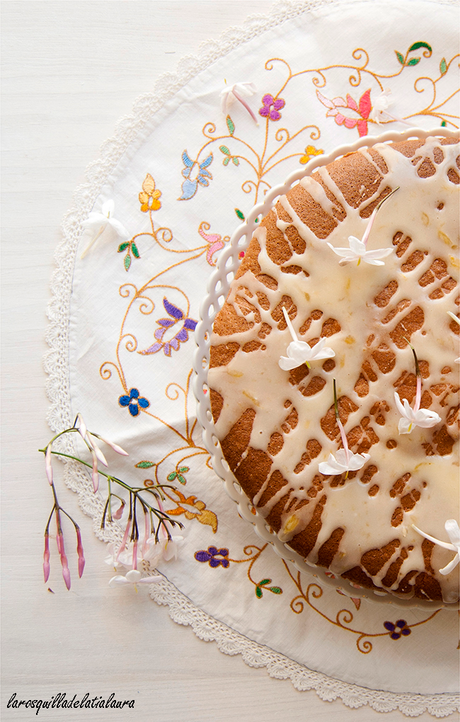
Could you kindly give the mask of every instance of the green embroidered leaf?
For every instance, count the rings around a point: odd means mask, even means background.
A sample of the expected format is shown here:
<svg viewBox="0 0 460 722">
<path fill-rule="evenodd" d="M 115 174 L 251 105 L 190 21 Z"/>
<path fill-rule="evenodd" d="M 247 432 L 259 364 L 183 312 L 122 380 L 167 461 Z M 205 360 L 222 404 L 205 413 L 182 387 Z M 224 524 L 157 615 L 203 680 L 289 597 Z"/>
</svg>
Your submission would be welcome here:
<svg viewBox="0 0 460 722">
<path fill-rule="evenodd" d="M 272 593 L 277 594 L 282 594 L 282 589 L 278 587 L 274 586 L 276 587 L 269 587 L 269 589 Z"/>
<path fill-rule="evenodd" d="M 124 242 L 120 244 L 118 248 L 118 252 L 123 252 L 129 246 L 129 242 Z"/>
<path fill-rule="evenodd" d="M 155 466 L 155 463 L 150 461 L 145 460 L 140 462 L 135 465 L 135 468 L 139 468 L 144 469 L 150 468 Z"/>
<path fill-rule="evenodd" d="M 140 258 L 140 255 L 137 247 L 135 243 L 133 241 L 131 246 L 133 254 L 136 258 Z"/>
<path fill-rule="evenodd" d="M 185 466 L 179 468 L 179 472 L 184 473 L 188 472 L 190 470 L 189 467 Z"/>
<path fill-rule="evenodd" d="M 177 472 L 172 472 L 167 476 L 167 480 L 169 481 L 173 481 L 176 477 L 177 476 Z"/>
<path fill-rule="evenodd" d="M 186 479 L 180 474 L 177 475 L 177 480 L 182 484 L 186 484 Z"/>
<path fill-rule="evenodd" d="M 227 147 L 222 145 L 222 146 L 219 147 L 219 150 L 226 155 L 230 156 L 230 151 Z"/>
<path fill-rule="evenodd" d="M 441 62 L 440 63 L 440 69 L 441 75 L 444 75 L 447 71 L 447 64 L 445 58 L 442 58 Z"/>
<path fill-rule="evenodd" d="M 241 210 L 235 208 L 235 212 L 239 219 L 241 220 L 245 220 L 245 217 Z"/>
<path fill-rule="evenodd" d="M 428 49 L 432 53 L 432 49 L 430 45 L 425 42 L 421 41 L 415 43 L 409 48 L 409 52 L 416 50 L 422 47 Z"/>
<path fill-rule="evenodd" d="M 412 58 L 408 63 L 407 65 L 409 66 L 413 66 L 417 65 L 420 61 L 420 58 Z"/>
<path fill-rule="evenodd" d="M 263 594 L 262 590 L 258 585 L 255 590 L 256 595 L 259 599 L 262 598 Z"/>
<path fill-rule="evenodd" d="M 446 121 L 444 119 L 441 123 L 441 127 L 446 127 L 447 125 Z"/>
<path fill-rule="evenodd" d="M 229 164 L 230 160 L 230 158 L 229 157 L 225 157 L 223 161 L 223 165 L 226 166 Z"/>
<path fill-rule="evenodd" d="M 230 135 L 234 135 L 233 134 L 235 130 L 235 126 L 230 116 L 228 114 L 226 119 L 227 125 Z"/>
<path fill-rule="evenodd" d="M 397 51 L 395 51 L 397 57 L 400 64 L 404 66 L 404 58 L 401 53 L 400 53 Z"/>
<path fill-rule="evenodd" d="M 124 261 L 124 266 L 126 271 L 128 271 L 130 267 L 131 263 L 131 258 L 129 254 L 129 253 L 125 256 Z"/>
<path fill-rule="evenodd" d="M 258 584 L 258 586 L 264 586 L 270 583 L 271 583 L 272 580 L 268 578 L 261 580 Z"/>
<path fill-rule="evenodd" d="M 232 160 L 235 166 L 238 166 L 239 164 L 239 159 L 236 157 L 232 157 Z"/>
</svg>

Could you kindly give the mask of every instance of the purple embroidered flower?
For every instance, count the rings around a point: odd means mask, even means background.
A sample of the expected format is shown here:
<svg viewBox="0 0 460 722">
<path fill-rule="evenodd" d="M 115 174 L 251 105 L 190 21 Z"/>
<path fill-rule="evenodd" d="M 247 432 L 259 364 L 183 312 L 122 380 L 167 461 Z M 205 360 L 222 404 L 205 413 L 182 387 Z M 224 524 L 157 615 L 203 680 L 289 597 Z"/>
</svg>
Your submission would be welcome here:
<svg viewBox="0 0 460 722">
<path fill-rule="evenodd" d="M 157 320 L 158 327 L 154 333 L 155 343 L 139 353 L 144 355 L 155 354 L 163 348 L 165 355 L 171 356 L 171 349 L 179 350 L 180 343 L 185 343 L 189 337 L 189 331 L 194 331 L 198 322 L 185 316 L 181 309 L 177 307 L 164 298 L 163 305 L 170 318 L 162 318 Z M 165 341 L 165 333 L 179 323 L 181 323 L 181 328 L 173 337 Z"/>
<path fill-rule="evenodd" d="M 225 548 L 218 549 L 214 546 L 209 546 L 207 550 L 202 550 L 195 553 L 195 559 L 200 562 L 204 563 L 209 562 L 209 564 L 212 568 L 216 568 L 220 565 L 225 568 L 229 567 L 230 562 L 228 558 L 229 550 Z"/>
<path fill-rule="evenodd" d="M 131 388 L 128 395 L 121 395 L 118 400 L 121 407 L 125 407 L 127 406 L 130 413 L 133 417 L 138 416 L 140 408 L 144 409 L 150 406 L 149 402 L 146 398 L 140 397 L 139 391 L 135 388 Z"/>
<path fill-rule="evenodd" d="M 209 181 L 212 180 L 212 175 L 207 169 L 212 162 L 213 158 L 212 152 L 203 162 L 199 163 L 198 160 L 192 160 L 185 150 L 182 155 L 182 159 L 185 166 L 181 172 L 185 179 L 182 185 L 182 196 L 177 200 L 188 200 L 196 194 L 199 184 L 205 187 L 209 186 Z"/>
<path fill-rule="evenodd" d="M 394 624 L 388 621 L 384 623 L 384 627 L 391 633 L 389 635 L 391 639 L 397 640 L 402 636 L 407 636 L 411 634 L 411 629 L 407 626 L 407 622 L 401 618 Z"/>
<path fill-rule="evenodd" d="M 280 119 L 281 115 L 278 110 L 282 109 L 285 105 L 285 101 L 279 97 L 275 100 L 271 94 L 267 94 L 262 97 L 263 107 L 259 110 L 259 114 L 264 117 L 267 117 L 271 120 L 275 121 Z"/>
</svg>

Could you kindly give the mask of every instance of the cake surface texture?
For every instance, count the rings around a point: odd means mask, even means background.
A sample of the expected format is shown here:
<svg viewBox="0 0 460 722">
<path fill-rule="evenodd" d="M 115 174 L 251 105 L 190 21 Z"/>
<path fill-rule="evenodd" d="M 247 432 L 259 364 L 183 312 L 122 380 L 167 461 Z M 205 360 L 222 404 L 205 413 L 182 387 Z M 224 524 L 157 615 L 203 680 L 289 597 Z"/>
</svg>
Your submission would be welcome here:
<svg viewBox="0 0 460 722">
<path fill-rule="evenodd" d="M 452 604 L 459 603 L 458 526 L 460 522 L 459 414 L 460 334 L 459 248 L 460 152 L 458 138 L 436 136 L 367 146 L 316 169 L 279 197 L 255 231 L 212 330 L 208 382 L 214 427 L 224 458 L 249 499 L 282 542 L 312 564 L 357 587 L 406 599 Z M 361 241 L 372 221 L 365 253 L 385 249 L 378 266 L 368 262 L 376 255 L 343 257 L 351 236 Z M 295 338 L 311 360 L 279 365 Z"/>
</svg>

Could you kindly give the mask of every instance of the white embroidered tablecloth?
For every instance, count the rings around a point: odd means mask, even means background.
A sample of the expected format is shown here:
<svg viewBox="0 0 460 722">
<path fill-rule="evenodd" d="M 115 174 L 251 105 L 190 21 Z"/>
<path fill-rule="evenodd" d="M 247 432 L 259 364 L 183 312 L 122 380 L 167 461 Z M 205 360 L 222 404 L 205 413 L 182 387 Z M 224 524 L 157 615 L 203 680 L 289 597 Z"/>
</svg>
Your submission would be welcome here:
<svg viewBox="0 0 460 722">
<path fill-rule="evenodd" d="M 71 425 L 79 411 L 90 429 L 115 440 L 131 453 L 127 459 L 109 457 L 112 472 L 137 486 L 168 482 L 166 511 L 184 524 L 177 560 L 158 565 L 165 581 L 150 588 L 156 602 L 170 605 L 172 618 L 193 626 L 199 637 L 217 640 L 224 653 L 242 653 L 249 665 L 266 666 L 271 676 L 291 678 L 298 690 L 315 688 L 322 699 L 340 698 L 351 707 L 369 703 L 377 712 L 398 709 L 412 717 L 426 710 L 441 718 L 459 709 L 459 618 L 456 612 L 411 609 L 346 597 L 297 572 L 278 557 L 237 514 L 235 505 L 223 492 L 222 483 L 210 468 L 195 416 L 195 403 L 191 389 L 194 330 L 210 272 L 233 231 L 267 190 L 313 157 L 363 136 L 374 136 L 388 129 L 458 127 L 458 4 L 426 0 L 399 2 L 282 2 L 268 16 L 251 20 L 240 32 L 231 31 L 180 64 L 177 75 L 164 76 L 153 92 L 137 101 L 133 116 L 121 121 L 116 136 L 105 144 L 101 160 L 88 169 L 88 183 L 76 192 L 75 205 L 66 218 L 53 287 L 48 364 L 51 427 L 58 431 Z M 80 493 L 82 506 L 95 518 L 95 531 L 107 541 L 120 541 L 123 528 L 113 525 L 100 533 L 100 514 L 105 499 L 93 496 L 90 482 L 82 472 L 69 465 L 67 482 Z M 110 200 L 114 201 L 113 217 L 127 230 L 126 239 L 109 224 L 97 240 L 81 223 Z M 258 118 L 258 125 L 242 105 L 235 103 L 222 113 L 220 90 L 237 82 L 253 82 L 257 91 L 244 99 Z"/>
</svg>

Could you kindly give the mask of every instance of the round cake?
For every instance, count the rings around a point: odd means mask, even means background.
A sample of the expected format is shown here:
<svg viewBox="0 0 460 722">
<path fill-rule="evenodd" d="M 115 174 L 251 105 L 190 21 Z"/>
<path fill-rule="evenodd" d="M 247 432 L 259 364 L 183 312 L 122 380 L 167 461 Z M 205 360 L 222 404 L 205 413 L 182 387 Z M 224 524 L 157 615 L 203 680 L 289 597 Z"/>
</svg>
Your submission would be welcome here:
<svg viewBox="0 0 460 722">
<path fill-rule="evenodd" d="M 368 145 L 316 169 L 280 196 L 255 230 L 225 303 L 215 319 L 210 343 L 209 392 L 215 433 L 231 471 L 260 515 L 285 545 L 311 564 L 355 587 L 408 599 L 455 605 L 459 602 L 460 506 L 459 427 L 459 226 L 460 152 L 458 138 L 437 136 Z"/>
</svg>

